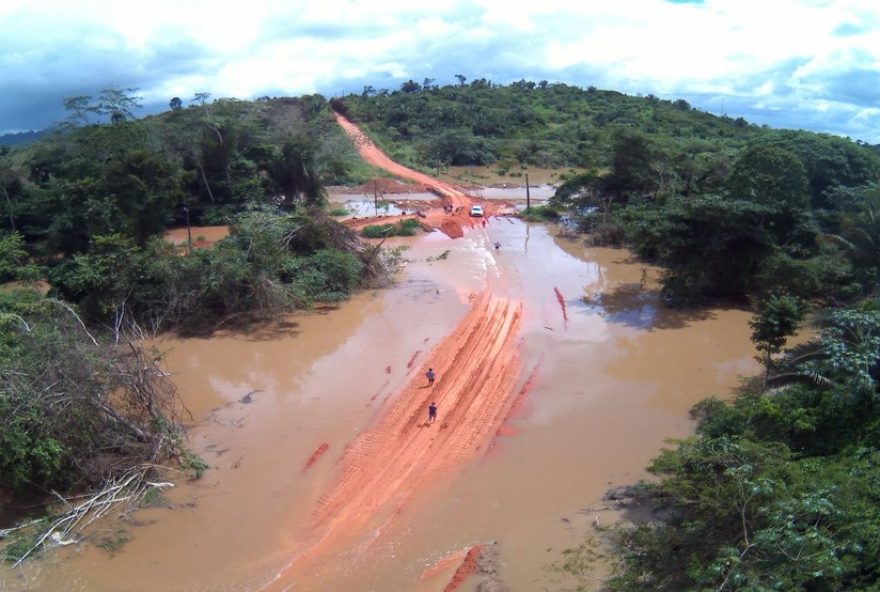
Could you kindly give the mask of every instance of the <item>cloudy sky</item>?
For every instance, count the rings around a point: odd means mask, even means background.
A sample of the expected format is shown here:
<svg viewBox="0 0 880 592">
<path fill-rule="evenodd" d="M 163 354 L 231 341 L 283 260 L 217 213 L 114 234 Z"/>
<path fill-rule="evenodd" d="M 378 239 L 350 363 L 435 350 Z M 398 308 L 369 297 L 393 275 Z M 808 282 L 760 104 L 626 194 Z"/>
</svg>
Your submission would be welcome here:
<svg viewBox="0 0 880 592">
<path fill-rule="evenodd" d="M 295 95 L 318 92 L 328 96 L 361 91 L 365 85 L 395 90 L 406 79 L 434 78 L 437 84 L 456 83 L 455 74 L 505 83 L 524 78 L 685 99 L 698 108 L 772 126 L 830 132 L 880 144 L 880 0 L 430 0 L 169 0 L 0 0 L 0 133 L 41 128 L 65 118 L 61 100 L 74 95 L 96 95 L 105 87 L 138 87 L 147 113 L 163 110 L 171 97 L 180 96 L 186 104 L 197 92 L 210 92 L 214 98 Z"/>
</svg>

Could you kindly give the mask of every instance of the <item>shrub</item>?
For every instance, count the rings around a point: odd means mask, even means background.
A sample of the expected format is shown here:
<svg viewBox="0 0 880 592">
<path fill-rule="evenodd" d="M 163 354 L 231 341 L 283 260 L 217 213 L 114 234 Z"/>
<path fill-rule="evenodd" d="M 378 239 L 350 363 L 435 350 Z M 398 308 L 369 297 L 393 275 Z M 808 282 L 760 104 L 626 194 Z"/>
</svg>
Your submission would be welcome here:
<svg viewBox="0 0 880 592">
<path fill-rule="evenodd" d="M 534 222 L 553 221 L 560 219 L 560 213 L 556 208 L 549 206 L 533 206 L 523 210 L 520 215 L 525 220 Z"/>
<path fill-rule="evenodd" d="M 377 225 L 371 225 L 364 227 L 361 231 L 361 236 L 368 238 L 384 238 L 390 236 L 414 236 L 420 227 L 420 223 L 415 218 L 408 218 L 395 223 L 389 223 Z"/>
</svg>

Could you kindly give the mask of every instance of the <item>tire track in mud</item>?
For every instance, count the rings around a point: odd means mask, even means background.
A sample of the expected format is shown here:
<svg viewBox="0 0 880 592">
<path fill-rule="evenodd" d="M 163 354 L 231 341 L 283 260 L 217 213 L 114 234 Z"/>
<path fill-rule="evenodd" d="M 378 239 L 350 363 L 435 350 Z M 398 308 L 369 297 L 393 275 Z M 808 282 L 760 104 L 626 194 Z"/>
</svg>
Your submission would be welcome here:
<svg viewBox="0 0 880 592">
<path fill-rule="evenodd" d="M 484 454 L 515 403 L 514 386 L 520 371 L 520 356 L 517 342 L 523 305 L 510 299 L 494 296 L 487 290 L 472 300 L 471 309 L 457 327 L 431 351 L 417 373 L 404 388 L 387 401 L 375 424 L 367 428 L 350 443 L 339 463 L 338 476 L 328 491 L 322 495 L 292 559 L 267 587 L 292 582 L 298 568 L 309 561 L 348 548 L 365 549 L 403 509 L 415 493 L 451 473 L 467 460 Z M 436 401 L 439 419 L 433 424 L 427 424 L 427 406 Z M 431 388 L 423 373 L 430 365 L 438 375 Z"/>
</svg>

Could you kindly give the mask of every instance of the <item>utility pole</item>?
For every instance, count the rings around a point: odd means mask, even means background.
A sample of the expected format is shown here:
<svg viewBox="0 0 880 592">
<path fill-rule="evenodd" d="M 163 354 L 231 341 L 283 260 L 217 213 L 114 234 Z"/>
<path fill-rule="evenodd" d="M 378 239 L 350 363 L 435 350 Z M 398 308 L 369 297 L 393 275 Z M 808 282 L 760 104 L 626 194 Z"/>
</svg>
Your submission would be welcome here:
<svg viewBox="0 0 880 592">
<path fill-rule="evenodd" d="M 526 191 L 527 205 L 527 209 L 530 209 L 530 197 L 529 178 L 528 173 L 525 174 L 526 184 Z"/>
<path fill-rule="evenodd" d="M 375 216 L 378 217 L 378 180 L 374 180 L 374 200 Z"/>
</svg>

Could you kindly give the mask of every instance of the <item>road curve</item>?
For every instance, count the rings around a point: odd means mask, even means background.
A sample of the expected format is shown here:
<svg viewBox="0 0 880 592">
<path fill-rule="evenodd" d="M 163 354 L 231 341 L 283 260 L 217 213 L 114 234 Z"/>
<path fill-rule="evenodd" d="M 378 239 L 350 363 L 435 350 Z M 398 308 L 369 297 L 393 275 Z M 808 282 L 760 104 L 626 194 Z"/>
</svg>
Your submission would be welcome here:
<svg viewBox="0 0 880 592">
<path fill-rule="evenodd" d="M 376 146 L 359 128 L 340 113 L 334 112 L 337 122 L 351 139 L 356 147 L 360 156 L 368 163 L 387 171 L 399 177 L 406 178 L 425 185 L 444 197 L 446 204 L 463 211 L 470 207 L 472 200 L 459 188 L 404 166 L 393 161 Z"/>
</svg>

